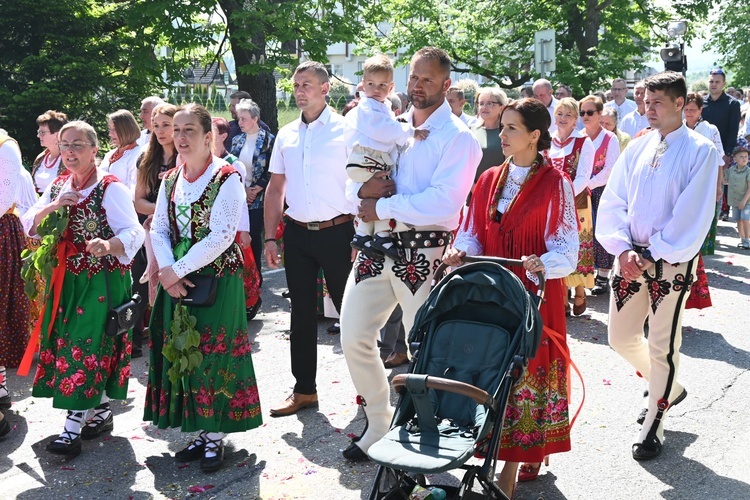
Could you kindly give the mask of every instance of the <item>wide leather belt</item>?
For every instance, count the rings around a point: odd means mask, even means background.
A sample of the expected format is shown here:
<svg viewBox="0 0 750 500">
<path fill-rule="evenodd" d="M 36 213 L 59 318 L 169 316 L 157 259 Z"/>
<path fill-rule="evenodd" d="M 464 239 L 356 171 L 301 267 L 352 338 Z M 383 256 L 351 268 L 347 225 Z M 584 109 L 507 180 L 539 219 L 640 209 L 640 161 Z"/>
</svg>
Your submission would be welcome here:
<svg viewBox="0 0 750 500">
<path fill-rule="evenodd" d="M 309 230 L 317 231 L 320 230 L 343 224 L 350 222 L 354 219 L 354 215 L 345 214 L 326 221 L 314 222 L 307 222 L 307 223 L 298 221 L 291 218 L 288 218 L 291 222 L 299 226 L 304 227 Z"/>
<path fill-rule="evenodd" d="M 453 232 L 449 231 L 420 231 L 412 230 L 401 232 L 393 233 L 393 241 L 397 247 L 405 249 L 442 247 L 451 243 L 453 239 Z"/>
</svg>

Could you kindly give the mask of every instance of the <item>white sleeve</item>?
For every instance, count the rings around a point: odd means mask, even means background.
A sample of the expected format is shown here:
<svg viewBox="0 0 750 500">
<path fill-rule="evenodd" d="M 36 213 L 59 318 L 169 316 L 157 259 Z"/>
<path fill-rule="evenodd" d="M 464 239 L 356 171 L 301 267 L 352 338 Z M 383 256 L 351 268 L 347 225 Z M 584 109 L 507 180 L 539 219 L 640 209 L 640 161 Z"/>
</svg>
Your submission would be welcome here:
<svg viewBox="0 0 750 500">
<path fill-rule="evenodd" d="M 346 121 L 347 127 L 355 130 L 368 138 L 382 143 L 403 145 L 414 135 L 414 127 L 410 124 L 397 121 L 389 112 L 385 113 L 380 110 L 374 105 L 370 105 L 371 99 L 367 99 L 347 114 Z M 351 147 L 348 142 L 346 146 Z"/>
<path fill-rule="evenodd" d="M 700 157 L 696 158 L 692 174 L 685 189 L 679 195 L 672 210 L 672 217 L 662 230 L 654 233 L 649 239 L 649 248 L 655 260 L 662 259 L 670 263 L 687 262 L 698 254 L 705 237 L 709 230 L 715 213 L 716 199 L 715 194 L 718 165 L 722 164 L 718 151 L 714 148 L 701 148 L 697 153 Z"/>
<path fill-rule="evenodd" d="M 379 198 L 375 208 L 380 220 L 393 219 L 416 225 L 433 225 L 454 217 L 464 205 L 474 179 L 474 174 L 482 156 L 482 151 L 476 137 L 465 127 L 450 142 L 443 151 L 437 166 L 432 175 L 430 186 L 422 192 L 411 194 L 396 194 L 388 198 Z"/>
<path fill-rule="evenodd" d="M 611 174 L 612 169 L 616 161 L 620 154 L 620 148 L 618 138 L 614 136 L 610 138 L 606 154 L 604 168 L 597 174 L 592 177 L 589 183 L 589 187 L 592 189 L 606 185 Z"/>
<path fill-rule="evenodd" d="M 545 279 L 563 278 L 574 272 L 578 261 L 579 245 L 579 235 L 577 229 L 577 216 L 572 185 L 566 179 L 563 183 L 563 222 L 556 232 L 544 239 L 547 252 L 539 256 L 545 267 L 546 274 Z M 551 203 L 548 210 L 548 220 L 545 232 L 549 232 L 549 217 L 552 211 Z"/>
<path fill-rule="evenodd" d="M 172 265 L 175 260 L 173 254 L 173 250 L 170 238 L 170 227 L 168 215 L 168 205 L 169 201 L 166 198 L 165 188 L 166 182 L 162 182 L 158 192 L 155 210 L 151 224 L 150 235 L 153 251 L 157 261 L 159 269 Z"/>
<path fill-rule="evenodd" d="M 578 162 L 575 179 L 573 179 L 574 194 L 576 195 L 580 194 L 588 185 L 591 177 L 595 155 L 595 150 L 592 142 L 587 136 L 581 150 L 581 155 Z"/>
<path fill-rule="evenodd" d="M 37 235 L 34 225 L 34 220 L 37 214 L 41 211 L 52 201 L 50 195 L 52 183 L 50 183 L 37 200 L 24 214 L 22 214 L 20 219 L 25 233 L 31 237 L 39 238 Z"/>
<path fill-rule="evenodd" d="M 123 183 L 113 182 L 106 188 L 102 202 L 102 206 L 106 212 L 107 222 L 118 239 L 122 242 L 126 255 L 116 255 L 117 259 L 123 264 L 129 264 L 143 244 L 145 237 L 145 231 L 140 223 L 131 198 L 131 193 Z"/>
<path fill-rule="evenodd" d="M 458 230 L 452 246 L 461 251 L 465 251 L 467 256 L 475 256 L 482 255 L 484 249 L 476 235 L 473 218 L 467 214 L 474 212 L 472 211 L 465 210 L 465 215 L 470 218 L 462 223 Z"/>
<path fill-rule="evenodd" d="M 20 170 L 23 169 L 20 150 L 12 139 L 7 139 L 0 149 L 0 216 L 6 213 L 14 204 L 20 184 L 21 180 Z"/>
<path fill-rule="evenodd" d="M 631 175 L 626 157 L 636 149 L 629 146 L 619 157 L 612 170 L 609 181 L 606 186 L 600 200 L 597 216 L 597 223 L 595 229 L 595 237 L 607 252 L 617 257 L 623 252 L 632 249 L 632 241 L 628 216 L 628 191 Z"/>
<path fill-rule="evenodd" d="M 249 211 L 246 204 L 244 204 L 244 208 L 241 211 L 241 216 L 240 221 L 238 227 L 238 231 L 250 231 Z M 243 162 L 242 163 L 239 159 L 235 161 L 230 165 L 238 171 L 242 185 L 243 186 L 245 185 L 245 181 L 247 177 L 247 169 Z"/>
<path fill-rule="evenodd" d="M 724 152 L 723 145 L 721 139 L 720 133 L 717 127 L 713 125 L 709 125 L 711 126 L 711 135 L 710 139 L 715 146 L 720 156 L 724 156 L 724 154 L 730 154 Z M 746 117 L 746 124 L 748 120 Z"/>
<path fill-rule="evenodd" d="M 209 225 L 210 231 L 209 235 L 191 247 L 185 256 L 174 264 L 173 268 L 177 276 L 181 278 L 194 271 L 201 269 L 215 260 L 234 242 L 243 208 L 247 211 L 244 189 L 239 177 L 232 174 L 225 181 L 220 188 L 212 208 Z"/>
</svg>

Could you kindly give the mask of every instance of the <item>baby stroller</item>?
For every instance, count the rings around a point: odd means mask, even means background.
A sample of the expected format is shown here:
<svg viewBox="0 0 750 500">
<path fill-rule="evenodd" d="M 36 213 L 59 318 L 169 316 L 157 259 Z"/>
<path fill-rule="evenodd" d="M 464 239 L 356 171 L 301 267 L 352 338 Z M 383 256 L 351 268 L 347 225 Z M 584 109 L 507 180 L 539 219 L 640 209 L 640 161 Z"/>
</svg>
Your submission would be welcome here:
<svg viewBox="0 0 750 500">
<path fill-rule="evenodd" d="M 523 265 L 519 260 L 465 257 L 466 264 L 451 272 L 434 287 L 417 314 L 409 338 L 413 358 L 408 374 L 394 376 L 392 384 L 401 395 L 388 434 L 369 448 L 368 455 L 379 466 L 369 500 L 407 499 L 417 484 L 426 486 L 425 474 L 436 474 L 459 468 L 466 470 L 459 486 L 435 485 L 446 491 L 448 499 L 507 499 L 494 482 L 500 436 L 509 395 L 512 387 L 521 376 L 528 360 L 534 357 L 541 338 L 542 324 L 538 309 L 544 290 L 543 274 L 539 273 L 540 291 L 537 297 L 530 294 L 517 276 L 502 265 Z M 465 464 L 477 452 L 484 456 L 482 466 Z M 446 270 L 442 264 L 434 276 L 436 281 Z M 474 492 L 475 486 L 483 493 Z"/>
</svg>

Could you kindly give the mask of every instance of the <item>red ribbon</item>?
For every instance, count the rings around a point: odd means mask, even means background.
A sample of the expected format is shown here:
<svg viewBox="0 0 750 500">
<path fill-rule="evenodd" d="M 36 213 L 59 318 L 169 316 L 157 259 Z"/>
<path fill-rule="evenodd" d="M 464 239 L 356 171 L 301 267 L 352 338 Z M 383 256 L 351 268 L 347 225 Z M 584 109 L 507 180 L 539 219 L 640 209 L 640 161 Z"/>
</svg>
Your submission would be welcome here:
<svg viewBox="0 0 750 500">
<path fill-rule="evenodd" d="M 57 265 L 54 270 L 50 282 L 50 288 L 53 295 L 53 307 L 49 324 L 48 325 L 47 336 L 48 338 L 53 328 L 61 297 L 66 270 L 66 264 L 68 258 L 79 253 L 73 243 L 63 238 L 58 244 L 57 255 Z M 39 348 L 39 341 L 43 322 L 46 312 L 47 302 L 46 300 L 39 318 L 32 333 L 23 358 L 18 370 L 18 375 L 26 377 L 29 373 L 34 354 L 36 354 Z"/>
<path fill-rule="evenodd" d="M 562 334 L 545 326 L 543 330 L 550 340 L 554 343 L 564 356 L 567 363 L 567 376 L 568 402 L 570 405 L 572 392 L 571 367 L 575 370 L 581 380 L 582 390 L 582 399 L 580 404 L 572 419 L 570 421 L 570 428 L 571 430 L 582 408 L 585 401 L 585 384 L 581 372 L 571 358 L 569 349 L 566 344 L 562 344 L 565 340 Z"/>
</svg>

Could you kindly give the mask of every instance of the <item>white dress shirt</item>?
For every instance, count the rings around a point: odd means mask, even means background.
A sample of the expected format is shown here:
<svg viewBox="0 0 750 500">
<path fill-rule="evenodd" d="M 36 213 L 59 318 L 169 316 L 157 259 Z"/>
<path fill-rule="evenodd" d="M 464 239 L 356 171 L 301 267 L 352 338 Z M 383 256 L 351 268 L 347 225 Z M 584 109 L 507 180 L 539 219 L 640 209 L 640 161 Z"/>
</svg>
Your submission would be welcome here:
<svg viewBox="0 0 750 500">
<path fill-rule="evenodd" d="M 330 220 L 343 214 L 355 214 L 357 209 L 355 205 L 347 200 L 344 193 L 347 180 L 346 165 L 349 153 L 344 136 L 345 118 L 332 112 L 327 105 L 320 116 L 310 124 L 306 124 L 300 118 L 281 128 L 277 136 L 269 164 L 269 171 L 273 174 L 284 174 L 286 179 L 286 191 L 287 215 L 298 222 L 317 222 Z"/>
<path fill-rule="evenodd" d="M 414 136 L 414 128 L 411 124 L 397 121 L 389 105 L 382 103 L 374 99 L 363 97 L 357 106 L 347 113 L 345 119 L 346 127 L 344 133 L 347 147 L 351 149 L 358 145 L 379 151 L 391 153 L 397 145 L 403 146 L 408 140 Z"/>
<path fill-rule="evenodd" d="M 106 215 L 106 220 L 116 237 L 122 242 L 125 254 L 115 256 L 122 264 L 127 265 L 131 263 L 135 255 L 142 246 L 145 238 L 145 232 L 138 219 L 129 190 L 120 182 L 113 182 L 106 188 L 102 202 L 102 207 Z M 39 212 L 52 202 L 50 185 L 45 190 L 37 201 L 20 219 L 26 233 L 35 236 L 36 232 L 32 234 L 31 230 L 34 225 L 34 218 Z M 72 175 L 64 181 L 58 196 L 74 190 L 72 186 Z M 100 184 L 95 182 L 92 186 L 77 191 L 81 196 L 83 201 Z"/>
<path fill-rule="evenodd" d="M 636 245 L 648 247 L 654 259 L 663 259 L 670 264 L 687 262 L 697 255 L 714 218 L 716 199 L 716 181 L 721 158 L 712 142 L 683 125 L 666 136 L 667 149 L 661 156 L 656 151 L 662 135 L 657 131 L 645 135 L 631 142 L 621 155 L 615 165 L 600 202 L 595 237 L 610 254 L 617 256 Z"/>
<path fill-rule="evenodd" d="M 467 127 L 471 128 L 479 121 L 476 117 L 465 114 L 467 113 L 462 112 L 462 113 L 459 117 L 467 126 Z"/>
<path fill-rule="evenodd" d="M 573 131 L 570 137 L 584 137 L 585 140 L 581 150 L 578 162 L 575 179 L 572 179 L 574 190 L 576 196 L 582 192 L 587 187 L 591 177 L 593 166 L 595 151 L 593 144 L 584 131 Z M 562 148 L 558 147 L 553 139 L 552 145 L 549 151 L 549 156 L 551 164 L 559 170 L 565 171 L 562 162 L 566 156 L 572 153 L 575 140 L 574 138 Z M 556 133 L 552 135 L 556 138 Z"/>
<path fill-rule="evenodd" d="M 644 111 L 643 115 L 639 114 L 637 109 L 625 115 L 620 121 L 618 113 L 618 128 L 629 135 L 634 138 L 636 134 L 650 125 Z"/>
<path fill-rule="evenodd" d="M 620 154 L 620 147 L 618 139 L 613 133 L 602 128 L 600 132 L 592 142 L 595 151 L 594 164 L 598 161 L 596 153 L 601 145 L 605 137 L 611 136 L 607 147 L 603 169 L 597 174 L 593 176 L 593 165 L 592 168 L 592 176 L 589 182 L 589 188 L 593 189 L 607 185 L 613 167 Z"/>
<path fill-rule="evenodd" d="M 473 183 L 475 173 L 482 156 L 481 147 L 471 131 L 452 112 L 446 100 L 419 128 L 431 131 L 425 140 L 415 141 L 413 137 L 400 149 L 396 159 L 396 166 L 392 176 L 396 184 L 396 193 L 388 198 L 380 198 L 375 207 L 380 220 L 393 219 L 411 225 L 452 230 L 457 227 L 461 208 Z M 347 197 L 354 205 L 359 203 L 358 193 L 363 183 L 347 181 Z M 413 123 L 413 109 L 402 115 L 409 123 Z"/>
<path fill-rule="evenodd" d="M 112 164 L 111 159 L 117 149 L 110 150 L 104 157 L 99 166 L 99 168 L 117 177 L 131 192 L 134 195 L 137 178 L 137 161 L 141 153 L 141 149 L 138 145 L 124 152 L 121 158 L 120 158 Z"/>
<path fill-rule="evenodd" d="M 563 216 L 564 222 L 556 231 L 545 238 L 546 252 L 539 256 L 545 267 L 545 279 L 563 278 L 574 272 L 578 261 L 579 245 L 579 237 L 577 229 L 577 219 L 572 184 L 566 180 L 563 184 Z M 504 215 L 510 203 L 517 195 L 530 171 L 530 167 L 520 167 L 510 162 L 509 174 L 498 204 L 498 211 Z M 470 256 L 482 255 L 483 249 L 480 243 L 472 219 L 467 219 L 458 232 L 453 247 L 466 252 Z M 545 229 L 545 234 L 549 234 L 549 218 L 552 208 L 550 201 L 548 211 L 548 219 Z M 536 277 L 527 273 L 530 279 L 536 283 Z"/>
<path fill-rule="evenodd" d="M 615 100 L 609 101 L 603 104 L 606 107 L 612 107 L 616 109 L 618 114 L 618 127 L 621 124 L 625 116 L 636 110 L 637 110 L 637 105 L 633 100 L 625 99 L 621 105 L 618 105 Z"/>
<path fill-rule="evenodd" d="M 239 176 L 232 174 L 221 186 L 210 212 L 201 216 L 209 219 L 208 224 L 210 232 L 206 237 L 192 246 L 184 257 L 175 262 L 170 236 L 171 229 L 168 214 L 168 203 L 172 202 L 166 198 L 165 190 L 166 182 L 161 182 L 150 232 L 153 248 L 159 267 L 172 266 L 177 276 L 181 278 L 208 265 L 218 257 L 234 242 L 239 225 L 242 211 L 247 211 L 245 192 Z M 217 171 L 228 163 L 214 156 L 212 164 L 201 177 L 191 183 L 185 179 L 182 171 L 178 172 L 173 194 L 173 202 L 177 206 L 187 207 L 187 216 L 192 219 L 192 204 L 200 198 Z M 181 237 L 192 238 L 190 223 L 187 218 L 177 217 L 177 225 Z"/>
<path fill-rule="evenodd" d="M 553 95 L 550 105 L 546 107 L 551 119 L 551 124 L 549 129 L 550 135 L 557 131 L 557 126 L 555 123 L 555 119 L 554 115 L 555 113 L 555 109 L 559 102 Z"/>
</svg>

